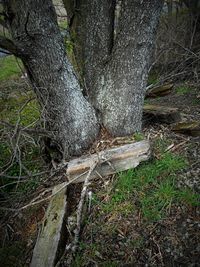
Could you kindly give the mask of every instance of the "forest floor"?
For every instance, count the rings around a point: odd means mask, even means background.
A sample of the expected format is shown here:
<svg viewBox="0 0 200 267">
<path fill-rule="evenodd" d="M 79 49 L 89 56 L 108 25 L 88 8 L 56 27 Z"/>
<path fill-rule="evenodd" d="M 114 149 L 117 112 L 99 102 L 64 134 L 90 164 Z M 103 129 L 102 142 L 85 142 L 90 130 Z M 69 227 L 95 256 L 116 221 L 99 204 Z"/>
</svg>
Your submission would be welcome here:
<svg viewBox="0 0 200 267">
<path fill-rule="evenodd" d="M 200 213 L 199 204 L 200 182 L 200 138 L 176 133 L 172 131 L 172 126 L 163 123 L 144 121 L 143 133 L 135 134 L 132 138 L 136 141 L 146 138 L 150 139 L 153 149 L 152 158 L 135 169 L 108 177 L 106 180 L 99 180 L 91 184 L 89 189 L 92 195 L 92 199 L 88 200 L 84 220 L 82 233 L 78 251 L 70 266 L 182 266 L 192 267 L 199 266 L 200 246 Z M 16 178 L 19 173 L 19 168 L 14 164 L 8 172 L 7 180 L 1 180 L 1 207 L 12 207 L 14 210 L 2 210 L 0 224 L 0 266 L 8 267 L 21 266 L 29 266 L 33 249 L 42 220 L 48 203 L 34 206 L 19 212 L 18 208 L 28 203 L 35 197 L 57 181 L 48 182 L 48 175 L 46 174 L 18 181 L 8 179 L 11 175 Z M 20 68 L 16 67 L 12 76 L 8 67 L 1 83 L 1 120 L 14 124 L 19 120 L 19 108 L 28 102 L 20 112 L 20 124 L 25 127 L 29 125 L 33 126 L 37 121 L 39 114 L 37 104 L 24 78 L 19 75 Z M 176 83 L 172 92 L 168 96 L 145 100 L 146 103 L 155 104 L 179 108 L 183 121 L 200 120 L 200 110 L 199 87 L 187 82 Z M 22 159 L 26 159 L 24 165 L 33 173 L 47 171 L 48 167 L 44 167 L 37 143 L 34 138 L 29 141 L 27 136 L 23 136 L 23 141 L 20 145 L 22 150 Z M 76 213 L 74 209 L 79 201 L 81 186 L 70 187 L 69 197 L 71 197 L 71 213 L 69 217 L 72 221 Z M 6 141 L 10 133 L 5 131 L 5 127 L 1 125 L 1 166 L 5 163 L 5 159 L 10 155 Z M 105 149 L 112 140 L 104 135 L 100 143 Z M 67 253 L 60 266 L 68 266 Z M 68 224 L 69 230 L 73 236 L 73 225 Z M 13 62 L 10 57 L 11 64 L 13 72 Z"/>
</svg>

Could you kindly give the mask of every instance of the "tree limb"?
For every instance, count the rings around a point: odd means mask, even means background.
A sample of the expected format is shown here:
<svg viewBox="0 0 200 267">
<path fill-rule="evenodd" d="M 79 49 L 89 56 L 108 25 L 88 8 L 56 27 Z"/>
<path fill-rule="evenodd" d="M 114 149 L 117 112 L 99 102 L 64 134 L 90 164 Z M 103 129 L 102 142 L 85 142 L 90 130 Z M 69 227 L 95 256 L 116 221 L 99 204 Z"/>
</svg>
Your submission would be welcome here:
<svg viewBox="0 0 200 267">
<path fill-rule="evenodd" d="M 13 41 L 8 38 L 1 36 L 0 37 L 0 47 L 4 49 L 17 56 L 19 56 L 19 52 Z"/>
</svg>

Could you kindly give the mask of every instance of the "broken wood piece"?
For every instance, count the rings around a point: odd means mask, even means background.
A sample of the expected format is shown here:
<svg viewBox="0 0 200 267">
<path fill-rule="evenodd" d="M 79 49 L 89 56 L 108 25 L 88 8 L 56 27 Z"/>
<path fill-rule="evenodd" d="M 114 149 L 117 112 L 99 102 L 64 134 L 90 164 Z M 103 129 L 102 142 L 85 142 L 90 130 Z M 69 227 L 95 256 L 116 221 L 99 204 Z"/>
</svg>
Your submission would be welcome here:
<svg viewBox="0 0 200 267">
<path fill-rule="evenodd" d="M 97 166 L 92 172 L 90 176 L 90 180 L 93 179 L 106 176 L 122 171 L 132 168 L 135 168 L 142 161 L 148 160 L 150 156 L 150 146 L 149 141 L 144 140 L 139 142 L 138 142 L 121 146 L 116 148 L 109 149 L 104 151 L 102 151 L 98 154 L 94 154 L 90 156 L 77 158 L 72 160 L 68 163 L 68 167 L 66 173 L 69 181 L 73 180 L 75 177 L 80 176 L 79 178 L 74 181 L 74 183 L 84 182 L 91 165 L 92 167 L 95 162 L 97 162 Z"/>
<path fill-rule="evenodd" d="M 146 96 L 146 97 L 150 97 L 154 98 L 157 97 L 161 97 L 167 95 L 171 93 L 173 88 L 173 84 L 167 84 L 159 86 L 152 88 L 151 87 L 148 91 L 147 89 Z"/>
<path fill-rule="evenodd" d="M 169 124 L 177 122 L 181 120 L 181 116 L 177 108 L 168 107 L 164 106 L 154 105 L 149 104 L 145 104 L 143 109 L 144 119 L 148 119 L 147 120 L 159 122 Z"/>
<path fill-rule="evenodd" d="M 64 222 L 66 210 L 67 203 L 66 198 L 66 188 L 61 191 L 57 194 L 56 193 L 60 188 L 61 184 L 57 186 L 55 186 L 52 193 L 55 194 L 52 198 L 47 210 L 43 223 L 42 228 L 38 236 L 34 249 L 31 263 L 30 267 L 54 267 L 59 256 L 60 248 L 64 243 L 63 237 L 66 237 L 66 234 L 63 235 L 64 229 Z"/>
<path fill-rule="evenodd" d="M 190 135 L 195 137 L 200 136 L 200 122 L 198 121 L 190 121 L 186 122 L 181 122 L 174 125 L 173 124 L 172 131 L 183 134 Z"/>
</svg>

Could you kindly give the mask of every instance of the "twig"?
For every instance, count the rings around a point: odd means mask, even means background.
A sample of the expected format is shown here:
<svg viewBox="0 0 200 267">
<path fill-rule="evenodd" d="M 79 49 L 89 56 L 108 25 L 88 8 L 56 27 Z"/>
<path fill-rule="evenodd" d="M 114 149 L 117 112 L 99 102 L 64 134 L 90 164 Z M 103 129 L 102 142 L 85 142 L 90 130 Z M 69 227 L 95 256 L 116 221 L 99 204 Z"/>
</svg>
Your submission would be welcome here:
<svg viewBox="0 0 200 267">
<path fill-rule="evenodd" d="M 29 173 L 29 175 L 25 176 L 21 176 L 20 175 L 20 179 L 25 179 L 34 177 L 43 175 L 44 174 L 51 172 L 49 171 L 41 171 L 43 172 L 33 173 Z M 13 179 L 18 179 L 19 177 L 19 176 L 12 176 L 1 173 L 0 172 L 0 177 L 4 178 Z"/>
<path fill-rule="evenodd" d="M 86 174 L 87 173 L 89 172 L 87 171 L 78 176 L 68 182 L 65 182 L 61 184 L 61 188 L 54 193 L 47 197 L 38 201 L 34 201 L 39 198 L 44 193 L 42 193 L 34 199 L 28 204 L 18 209 L 6 208 L 0 208 L 0 210 L 18 211 L 20 211 L 35 205 L 37 205 L 50 199 L 54 196 L 60 192 L 69 185 L 71 184 L 82 176 Z M 54 188 L 48 188 L 50 189 L 46 189 L 49 191 L 52 191 L 53 189 Z M 48 192 L 46 190 L 44 191 Z"/>
<path fill-rule="evenodd" d="M 92 166 L 91 166 L 89 171 L 86 177 L 83 185 L 83 189 L 82 190 L 80 199 L 77 210 L 77 225 L 75 231 L 74 230 L 75 234 L 72 249 L 72 250 L 74 253 L 76 252 L 79 239 L 81 228 L 81 224 L 83 209 L 84 202 L 87 190 L 89 183 L 89 179 L 92 172 L 94 170 L 98 163 L 98 161 L 96 162 L 94 162 Z"/>
</svg>

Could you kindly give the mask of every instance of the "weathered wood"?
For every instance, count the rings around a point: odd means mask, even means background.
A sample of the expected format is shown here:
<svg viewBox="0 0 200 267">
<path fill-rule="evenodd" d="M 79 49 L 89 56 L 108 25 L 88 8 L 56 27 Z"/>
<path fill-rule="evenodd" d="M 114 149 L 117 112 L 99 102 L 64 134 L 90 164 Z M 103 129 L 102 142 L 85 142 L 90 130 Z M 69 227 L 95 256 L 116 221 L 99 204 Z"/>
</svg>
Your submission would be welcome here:
<svg viewBox="0 0 200 267">
<path fill-rule="evenodd" d="M 158 122 L 166 123 L 168 124 L 177 122 L 181 120 L 181 116 L 177 108 L 173 108 L 169 107 L 156 105 L 146 104 L 143 109 L 144 118 L 148 118 L 148 120 L 150 120 Z"/>
<path fill-rule="evenodd" d="M 66 210 L 67 201 L 66 200 L 66 189 L 64 189 L 57 194 L 55 194 L 60 188 L 60 185 L 54 187 L 53 194 L 56 196 L 53 196 L 50 203 L 46 213 L 45 219 L 44 219 L 41 231 L 38 236 L 34 250 L 30 267 L 54 267 L 58 256 L 60 247 L 62 246 L 62 242 L 64 242 L 63 237 L 67 235 L 63 235 L 64 227 L 64 222 Z"/>
<path fill-rule="evenodd" d="M 164 85 L 163 85 L 149 89 L 146 93 L 146 97 L 151 97 L 153 98 L 167 95 L 171 93 L 173 88 L 173 84 L 166 84 Z"/>
<path fill-rule="evenodd" d="M 67 168 L 67 176 L 72 183 L 76 183 L 84 181 L 91 167 L 97 162 L 97 167 L 92 171 L 91 169 L 90 179 L 98 178 L 121 171 L 136 167 L 140 162 L 149 159 L 150 155 L 150 145 L 148 141 L 141 141 L 134 143 L 125 145 L 115 148 L 103 151 L 98 154 L 94 154 L 90 156 L 78 158 L 70 161 Z M 67 238 L 65 231 L 65 226 L 64 222 L 66 211 L 66 189 L 61 190 L 63 187 L 63 183 L 54 188 L 52 194 L 53 196 L 47 210 L 45 218 L 43 222 L 43 226 L 37 240 L 33 253 L 32 261 L 30 267 L 54 267 L 60 255 L 63 244 L 61 244 L 67 240 L 63 240 L 63 237 Z M 80 176 L 77 180 L 72 181 L 76 176 Z M 60 189 L 60 192 L 56 194 Z"/>
<path fill-rule="evenodd" d="M 178 133 L 194 136 L 195 137 L 200 136 L 200 122 L 198 121 L 192 121 L 188 122 L 181 122 L 176 124 L 172 127 L 172 131 L 174 131 Z"/>
<path fill-rule="evenodd" d="M 98 162 L 97 166 L 91 174 L 89 179 L 94 179 L 100 177 L 102 177 L 118 172 L 132 168 L 134 168 L 142 161 L 148 160 L 150 156 L 150 145 L 148 141 L 141 141 L 138 142 L 103 151 L 98 154 L 94 154 L 90 156 L 78 158 L 73 160 L 68 163 L 67 174 L 69 180 L 73 180 L 76 176 L 82 176 L 77 179 L 73 182 L 76 183 L 83 182 L 90 168 L 94 163 L 94 162 Z"/>
</svg>

